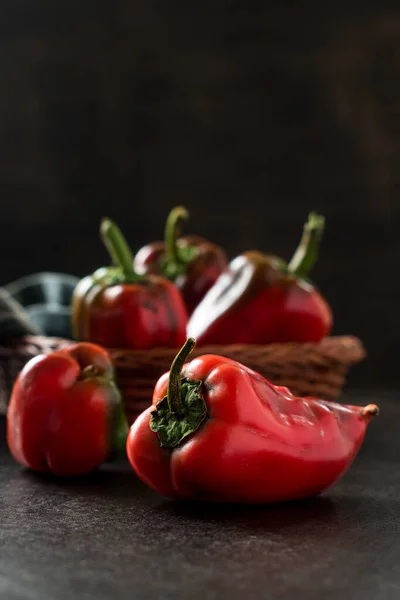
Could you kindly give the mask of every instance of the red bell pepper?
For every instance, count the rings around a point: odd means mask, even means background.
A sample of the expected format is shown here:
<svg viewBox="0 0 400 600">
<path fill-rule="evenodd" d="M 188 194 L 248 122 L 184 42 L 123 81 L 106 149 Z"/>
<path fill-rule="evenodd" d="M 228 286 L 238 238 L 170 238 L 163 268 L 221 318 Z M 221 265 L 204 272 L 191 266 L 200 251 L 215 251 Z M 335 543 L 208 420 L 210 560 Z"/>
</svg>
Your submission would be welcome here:
<svg viewBox="0 0 400 600">
<path fill-rule="evenodd" d="M 341 405 L 312 398 L 296 398 L 285 388 L 272 385 L 257 373 L 234 361 L 220 356 L 208 355 L 201 356 L 182 366 L 194 346 L 194 340 L 189 339 L 177 356 L 169 372 L 160 378 L 154 390 L 153 405 L 142 413 L 131 427 L 127 442 L 127 453 L 131 465 L 142 481 L 161 494 L 173 498 L 239 503 L 268 503 L 306 498 L 319 494 L 336 482 L 350 466 L 362 443 L 368 421 L 379 411 L 376 405 L 362 407 Z"/>
<path fill-rule="evenodd" d="M 53 353 L 33 358 L 20 373 L 14 386 L 7 415 L 7 439 L 10 450 L 16 461 L 36 471 L 44 472 L 48 471 L 60 476 L 77 476 L 86 474 L 111 458 L 124 454 L 128 427 L 120 395 L 113 378 L 113 366 L 107 352 L 100 347 L 82 342 Z"/>
<path fill-rule="evenodd" d="M 165 230 L 165 241 L 154 242 L 143 247 L 137 254 L 134 261 L 135 270 L 141 274 L 156 274 L 165 276 L 177 286 L 181 292 L 190 315 L 218 278 L 227 265 L 227 258 L 223 249 L 197 235 L 180 237 L 180 228 L 182 221 L 188 218 L 188 211 L 182 207 L 176 207 L 170 213 L 167 220 Z"/>
<path fill-rule="evenodd" d="M 195 338 L 199 346 L 210 344 L 222 345 L 235 343 L 250 344 L 262 344 L 286 342 L 317 342 L 330 333 L 332 325 L 332 313 L 326 301 L 306 278 L 315 262 L 324 226 L 324 218 L 312 213 L 305 227 L 301 242 L 291 262 L 287 266 L 281 259 L 255 251 L 248 252 L 234 259 L 207 294 L 194 312 L 190 319 L 187 331 L 188 335 Z"/>
<path fill-rule="evenodd" d="M 116 267 L 100 269 L 90 276 L 83 279 L 78 285 L 74 293 L 72 309 L 73 332 L 76 340 L 89 341 L 111 348 L 148 349 L 156 346 L 178 348 L 182 345 L 186 336 L 187 314 L 181 294 L 173 284 L 164 278 L 154 275 L 140 275 L 133 269 L 133 256 L 121 232 L 115 224 L 108 219 L 104 219 L 101 228 L 102 236 Z"/>
</svg>

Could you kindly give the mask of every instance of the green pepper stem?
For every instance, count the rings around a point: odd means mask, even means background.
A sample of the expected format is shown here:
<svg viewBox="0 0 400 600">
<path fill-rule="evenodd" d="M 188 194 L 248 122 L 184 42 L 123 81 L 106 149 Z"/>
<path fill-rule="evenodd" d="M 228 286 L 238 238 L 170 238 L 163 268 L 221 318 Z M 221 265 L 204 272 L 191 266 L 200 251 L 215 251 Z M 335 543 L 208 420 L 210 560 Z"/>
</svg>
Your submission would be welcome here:
<svg viewBox="0 0 400 600">
<path fill-rule="evenodd" d="M 300 243 L 295 252 L 288 266 L 289 273 L 300 278 L 307 278 L 317 259 L 320 244 L 324 229 L 325 221 L 324 217 L 314 212 L 309 214 L 308 220 L 304 226 L 303 233 Z"/>
<path fill-rule="evenodd" d="M 121 269 L 125 277 L 129 280 L 137 280 L 141 278 L 135 271 L 133 265 L 133 255 L 120 229 L 114 222 L 107 218 L 104 218 L 101 223 L 101 236 L 106 247 L 115 265 Z"/>
<path fill-rule="evenodd" d="M 180 235 L 180 227 L 183 221 L 188 219 L 189 215 L 188 211 L 184 207 L 178 206 L 171 210 L 166 221 L 165 232 L 165 237 L 166 257 L 168 262 L 175 263 L 179 263 L 180 261 L 179 253 L 177 245 L 177 240 Z"/>
<path fill-rule="evenodd" d="M 196 343 L 195 339 L 189 337 L 174 359 L 171 366 L 168 384 L 167 399 L 170 412 L 175 413 L 181 411 L 181 374 L 182 368 L 187 358 L 195 347 Z"/>
</svg>

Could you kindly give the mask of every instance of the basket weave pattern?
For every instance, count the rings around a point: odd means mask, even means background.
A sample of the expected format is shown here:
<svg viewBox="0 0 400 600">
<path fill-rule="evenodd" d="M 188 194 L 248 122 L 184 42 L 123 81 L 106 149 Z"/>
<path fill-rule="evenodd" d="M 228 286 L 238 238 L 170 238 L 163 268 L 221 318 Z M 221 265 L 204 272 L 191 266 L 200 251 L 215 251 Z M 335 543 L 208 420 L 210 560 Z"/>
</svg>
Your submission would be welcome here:
<svg viewBox="0 0 400 600">
<path fill-rule="evenodd" d="M 344 385 L 348 368 L 365 358 L 365 351 L 359 339 L 351 336 L 329 337 L 318 343 L 300 344 L 296 343 L 272 344 L 266 346 L 248 345 L 213 346 L 195 348 L 190 358 L 205 354 L 216 354 L 225 356 L 242 363 L 261 374 L 273 383 L 289 387 L 296 395 L 305 396 L 309 395 L 334 401 L 340 394 Z M 172 349 L 155 348 L 147 351 L 133 350 L 110 350 L 116 371 L 117 383 L 123 395 L 125 407 L 129 421 L 133 422 L 137 415 L 150 405 L 154 386 L 158 378 L 169 369 L 176 352 Z M 70 341 L 54 338 L 28 336 L 11 348 L 0 348 L 0 389 L 3 393 L 3 401 L 8 394 L 18 373 L 31 358 L 39 354 L 53 351 L 69 345 Z"/>
</svg>

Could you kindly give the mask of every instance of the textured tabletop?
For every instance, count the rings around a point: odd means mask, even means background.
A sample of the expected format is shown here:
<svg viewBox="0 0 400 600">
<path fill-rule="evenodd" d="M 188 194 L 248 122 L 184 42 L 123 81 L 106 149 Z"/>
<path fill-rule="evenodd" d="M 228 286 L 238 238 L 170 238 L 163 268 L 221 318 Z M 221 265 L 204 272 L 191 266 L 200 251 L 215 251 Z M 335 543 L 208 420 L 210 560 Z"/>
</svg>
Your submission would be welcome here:
<svg viewBox="0 0 400 600">
<path fill-rule="evenodd" d="M 371 423 L 363 449 L 343 481 L 322 497 L 306 502 L 261 508 L 175 504 L 156 495 L 139 482 L 124 461 L 110 466 L 83 480 L 66 482 L 31 474 L 14 463 L 6 452 L 4 440 L 4 420 L 1 423 L 0 484 L 0 597 L 6 600 L 29 599 L 153 599 L 177 600 L 183 598 L 210 600 L 225 597 L 230 600 L 255 598 L 280 599 L 398 600 L 400 596 L 400 397 L 396 392 L 346 396 L 348 401 L 362 404 L 374 401 L 381 405 L 381 416 Z"/>
</svg>

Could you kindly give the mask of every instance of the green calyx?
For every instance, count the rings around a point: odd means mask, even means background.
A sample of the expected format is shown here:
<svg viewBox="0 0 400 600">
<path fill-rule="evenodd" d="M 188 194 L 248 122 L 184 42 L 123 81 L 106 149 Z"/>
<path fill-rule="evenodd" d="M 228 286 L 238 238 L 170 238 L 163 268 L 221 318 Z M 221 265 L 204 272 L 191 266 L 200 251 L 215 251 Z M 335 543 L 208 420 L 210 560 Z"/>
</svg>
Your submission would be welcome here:
<svg viewBox="0 0 400 600">
<path fill-rule="evenodd" d="M 309 214 L 308 220 L 304 226 L 303 233 L 300 243 L 293 256 L 288 266 L 288 273 L 299 278 L 307 278 L 309 274 L 316 262 L 325 224 L 325 218 L 317 213 L 313 212 Z"/>
<path fill-rule="evenodd" d="M 101 227 L 100 231 L 102 239 L 106 247 L 115 266 L 97 271 L 98 274 L 102 273 L 104 276 L 97 275 L 100 281 L 105 284 L 109 281 L 108 285 L 112 285 L 118 283 L 134 283 L 143 280 L 144 276 L 136 274 L 133 265 L 133 255 L 120 229 L 114 222 L 107 218 L 104 218 L 101 223 Z"/>
<path fill-rule="evenodd" d="M 152 414 L 150 425 L 151 430 L 157 433 L 161 447 L 174 448 L 180 445 L 184 439 L 196 431 L 204 420 L 207 414 L 206 406 L 201 393 L 201 382 L 182 379 L 181 392 L 181 409 L 172 413 L 170 410 L 167 396 L 160 400 Z"/>
<path fill-rule="evenodd" d="M 176 448 L 189 436 L 199 429 L 207 415 L 207 407 L 202 392 L 202 382 L 181 377 L 181 371 L 184 363 L 195 346 L 194 338 L 189 338 L 175 358 L 171 366 L 167 396 L 158 402 L 151 416 L 150 425 L 151 430 L 157 433 L 161 446 L 167 448 Z"/>
<path fill-rule="evenodd" d="M 162 259 L 162 269 L 165 277 L 172 281 L 186 272 L 188 265 L 198 256 L 198 250 L 195 246 L 181 247 L 178 243 L 182 222 L 188 219 L 189 215 L 188 211 L 183 207 L 178 206 L 172 209 L 167 219 L 165 229 L 165 253 Z"/>
</svg>

